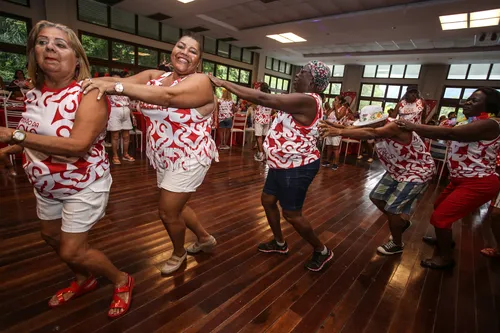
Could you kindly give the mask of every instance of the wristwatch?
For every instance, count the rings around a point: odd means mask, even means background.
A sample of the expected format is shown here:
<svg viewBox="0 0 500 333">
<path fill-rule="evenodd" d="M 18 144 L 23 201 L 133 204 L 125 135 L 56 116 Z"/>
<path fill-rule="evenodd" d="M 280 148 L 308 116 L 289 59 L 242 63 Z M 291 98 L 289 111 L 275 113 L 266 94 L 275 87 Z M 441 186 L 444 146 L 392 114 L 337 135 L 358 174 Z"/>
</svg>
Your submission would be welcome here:
<svg viewBox="0 0 500 333">
<path fill-rule="evenodd" d="M 116 84 L 115 82 L 115 86 L 114 88 L 116 92 L 120 94 L 124 91 L 124 87 L 123 87 L 122 83 L 118 82 Z"/>
<path fill-rule="evenodd" d="M 19 144 L 25 141 L 26 137 L 26 132 L 25 132 L 21 130 L 16 130 L 12 133 L 11 142 L 15 144 Z"/>
</svg>

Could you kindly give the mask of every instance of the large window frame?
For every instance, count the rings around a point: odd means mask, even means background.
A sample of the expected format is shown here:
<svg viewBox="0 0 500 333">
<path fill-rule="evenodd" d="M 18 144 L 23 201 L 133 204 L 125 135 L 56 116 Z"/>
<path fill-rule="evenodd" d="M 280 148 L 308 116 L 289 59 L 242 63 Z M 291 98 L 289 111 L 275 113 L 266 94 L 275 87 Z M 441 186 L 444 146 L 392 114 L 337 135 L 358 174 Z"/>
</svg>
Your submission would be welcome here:
<svg viewBox="0 0 500 333">
<path fill-rule="evenodd" d="M 394 108 L 404 95 L 409 84 L 399 84 L 376 82 L 362 82 L 360 86 L 360 91 L 357 104 L 357 109 L 359 110 L 368 105 L 380 105 L 386 113 L 389 108 Z M 390 90 L 389 87 L 393 87 L 395 86 L 399 87 L 398 97 L 387 97 Z M 376 96 L 376 86 L 385 86 L 383 96 Z M 370 95 L 363 94 L 363 90 L 364 86 L 371 86 Z"/>
<path fill-rule="evenodd" d="M 268 74 L 264 74 L 264 82 L 266 82 L 269 86 L 269 88 L 272 94 L 287 94 L 290 92 L 291 86 L 291 80 L 286 78 L 276 76 Z"/>
<path fill-rule="evenodd" d="M 0 42 L 0 52 L 6 53 L 17 54 L 26 57 L 26 45 L 14 44 L 4 42 Z M 32 28 L 32 20 L 29 18 L 8 13 L 0 11 L 0 16 L 16 20 L 21 21 L 26 23 L 26 40 L 28 40 L 29 34 Z M 4 82 L 9 82 L 13 79 L 10 77 L 4 77 Z M 21 69 L 25 72 L 25 65 Z M 26 61 L 27 63 L 27 58 Z"/>
<path fill-rule="evenodd" d="M 254 52 L 243 47 L 238 47 L 240 46 L 233 45 L 228 42 L 206 36 L 204 36 L 204 52 L 210 54 L 218 56 L 223 58 L 248 64 L 253 64 L 254 58 Z M 205 48 L 205 43 L 207 39 L 215 40 L 215 50 L 213 51 Z M 227 56 L 221 55 L 227 51 L 225 49 L 223 53 L 220 50 L 222 43 L 226 44 L 229 48 L 227 52 Z M 250 61 L 245 61 L 243 56 L 244 52 L 250 52 Z"/>
<path fill-rule="evenodd" d="M 272 71 L 289 75 L 291 75 L 292 68 L 292 64 L 289 63 L 281 60 L 266 56 L 265 68 Z"/>
<path fill-rule="evenodd" d="M 469 78 L 471 67 L 471 66 L 476 65 L 487 65 L 485 64 L 452 64 L 448 66 L 447 76 L 447 80 L 457 80 L 478 81 L 496 81 L 500 80 L 500 78 L 496 79 L 492 79 L 491 77 L 492 73 L 494 67 L 499 66 L 500 68 L 500 63 L 491 63 L 490 62 L 488 71 L 485 79 L 473 79 Z M 467 65 L 467 69 L 464 78 L 450 78 L 450 73 L 453 65 Z"/>
<path fill-rule="evenodd" d="M 422 71 L 422 65 L 420 64 L 393 64 L 387 65 L 367 65 L 363 66 L 363 73 L 362 77 L 364 78 L 375 79 L 401 79 L 416 80 L 420 79 L 421 69 Z M 420 66 L 419 70 L 418 77 L 407 77 L 407 74 L 408 66 L 418 66 L 416 65 Z M 405 66 L 402 77 L 391 77 L 393 68 L 393 66 L 401 66 L 403 65 Z M 379 71 L 379 67 L 381 67 L 382 66 L 389 66 L 389 72 L 387 77 L 383 76 L 378 76 Z M 373 76 L 366 76 L 366 70 L 367 66 L 375 66 L 375 75 Z"/>
<path fill-rule="evenodd" d="M 147 45 L 143 45 L 104 36 L 80 30 L 79 31 L 79 39 L 82 40 L 82 35 L 98 38 L 107 41 L 107 45 L 108 59 L 97 58 L 88 56 L 91 65 L 108 69 L 108 73 L 113 69 L 126 69 L 132 72 L 138 72 L 149 69 L 155 69 L 162 61 L 162 55 L 171 56 L 171 51 L 155 48 Z M 113 60 L 113 51 L 112 46 L 113 42 L 133 46 L 134 50 L 134 63 L 129 63 Z M 154 67 L 150 67 L 139 64 L 140 60 L 139 51 L 140 48 L 155 51 L 156 53 L 156 61 L 157 65 Z M 96 73 L 90 73 L 93 75 Z"/>
</svg>

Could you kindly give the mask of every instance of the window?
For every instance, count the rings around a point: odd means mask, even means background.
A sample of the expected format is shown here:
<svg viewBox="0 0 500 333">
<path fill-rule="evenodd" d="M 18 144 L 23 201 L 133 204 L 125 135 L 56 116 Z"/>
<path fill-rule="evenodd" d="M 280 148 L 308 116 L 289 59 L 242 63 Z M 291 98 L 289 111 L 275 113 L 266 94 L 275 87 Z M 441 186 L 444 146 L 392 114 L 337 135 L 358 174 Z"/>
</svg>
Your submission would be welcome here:
<svg viewBox="0 0 500 333">
<path fill-rule="evenodd" d="M 90 0 L 78 0 L 78 19 L 82 21 L 94 24 L 103 26 L 108 27 L 108 6 L 102 3 Z"/>
<path fill-rule="evenodd" d="M 208 37 L 205 36 L 204 39 L 204 52 L 212 54 L 216 54 L 217 52 L 217 43 L 216 39 L 215 39 Z"/>
<path fill-rule="evenodd" d="M 500 80 L 500 64 L 452 64 L 449 68 L 447 79 L 450 80 Z"/>
<path fill-rule="evenodd" d="M 290 85 L 290 80 L 288 79 L 281 78 L 266 74 L 264 77 L 264 82 L 266 82 L 269 86 L 271 93 L 276 94 L 285 94 L 289 92 L 288 90 Z"/>
<path fill-rule="evenodd" d="M 279 70 L 279 72 L 285 73 L 286 69 L 286 63 L 282 61 L 280 61 Z"/>
<path fill-rule="evenodd" d="M 161 52 L 160 55 L 160 61 L 159 59 L 160 64 L 163 63 L 170 63 L 171 59 L 171 53 L 163 52 Z"/>
<path fill-rule="evenodd" d="M 135 14 L 116 7 L 111 7 L 111 28 L 129 33 L 134 34 L 136 33 L 135 28 Z"/>
<path fill-rule="evenodd" d="M 421 65 L 366 65 L 364 69 L 363 78 L 397 78 L 414 79 L 418 79 L 421 69 Z"/>
<path fill-rule="evenodd" d="M 231 57 L 232 60 L 241 61 L 242 52 L 241 48 L 240 48 L 236 46 L 232 45 L 230 49 Z"/>
<path fill-rule="evenodd" d="M 265 68 L 268 69 L 272 70 L 272 66 L 273 58 L 269 57 L 266 57 L 266 63 Z"/>
<path fill-rule="evenodd" d="M 285 68 L 286 74 L 291 75 L 291 64 L 287 63 L 286 64 L 286 70 Z"/>
<path fill-rule="evenodd" d="M 0 42 L 3 43 L 25 46 L 27 45 L 28 31 L 27 20 L 21 20 L 6 16 L 0 16 Z"/>
<path fill-rule="evenodd" d="M 113 41 L 112 44 L 112 60 L 115 61 L 130 64 L 134 64 L 135 62 L 135 49 L 133 45 Z"/>
<path fill-rule="evenodd" d="M 9 82 L 13 80 L 15 71 L 19 69 L 24 70 L 27 63 L 26 57 L 24 54 L 20 54 L 0 51 L 0 63 L 2 64 L 0 67 L 0 75 L 4 80 L 5 83 Z"/>
<path fill-rule="evenodd" d="M 172 27 L 169 26 L 165 24 L 161 24 L 162 32 L 162 41 L 167 42 L 174 44 L 179 40 L 180 34 L 180 29 Z"/>
<path fill-rule="evenodd" d="M 158 51 L 151 49 L 140 47 L 138 47 L 138 64 L 141 66 L 153 68 L 157 68 L 158 64 Z"/>
<path fill-rule="evenodd" d="M 217 54 L 217 55 L 225 58 L 229 58 L 230 44 L 227 43 L 222 41 L 218 41 Z"/>
<path fill-rule="evenodd" d="M 332 71 L 331 75 L 334 77 L 343 77 L 344 75 L 345 66 L 343 65 L 334 65 Z"/>
<path fill-rule="evenodd" d="M 272 71 L 273 70 L 277 72 L 279 71 L 279 63 L 280 61 L 276 59 L 273 59 Z"/>
<path fill-rule="evenodd" d="M 406 85 L 388 84 L 378 84 L 364 83 L 361 85 L 361 89 L 360 100 L 358 106 L 359 110 L 368 105 L 380 105 L 386 111 L 390 109 L 395 107 L 396 105 L 406 92 L 407 87 Z"/>
<path fill-rule="evenodd" d="M 252 64 L 253 62 L 253 52 L 249 50 L 245 49 L 243 49 L 242 58 L 242 62 L 249 63 L 247 64 Z"/>
<path fill-rule="evenodd" d="M 218 64 L 211 61 L 204 60 L 202 63 L 202 72 L 206 74 L 210 74 L 214 75 L 219 78 L 240 84 L 246 86 L 250 86 L 251 71 L 235 67 L 229 66 L 222 64 Z"/>
<path fill-rule="evenodd" d="M 141 16 L 138 16 L 138 35 L 140 36 L 154 39 L 159 40 L 159 22 L 150 18 Z"/>
<path fill-rule="evenodd" d="M 266 57 L 266 61 L 265 68 L 271 70 L 278 72 L 279 72 L 290 75 L 291 73 L 291 68 L 292 70 L 291 64 L 288 63 L 271 57 Z"/>
<path fill-rule="evenodd" d="M 81 40 L 82 44 L 87 56 L 90 58 L 94 58 L 107 60 L 109 59 L 108 48 L 108 40 L 84 34 L 81 34 Z"/>
</svg>

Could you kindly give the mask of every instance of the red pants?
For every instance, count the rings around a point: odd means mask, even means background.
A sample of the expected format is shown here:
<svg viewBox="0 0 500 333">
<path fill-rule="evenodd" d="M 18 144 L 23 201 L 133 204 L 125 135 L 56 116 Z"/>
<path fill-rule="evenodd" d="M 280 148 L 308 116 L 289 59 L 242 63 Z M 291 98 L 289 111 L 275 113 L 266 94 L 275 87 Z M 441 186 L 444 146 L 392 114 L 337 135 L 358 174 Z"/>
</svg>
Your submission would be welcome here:
<svg viewBox="0 0 500 333">
<path fill-rule="evenodd" d="M 481 178 L 451 178 L 451 182 L 443 191 L 437 199 L 434 205 L 435 208 L 430 221 L 433 226 L 440 228 L 450 228 L 454 222 L 473 212 L 482 205 L 494 198 L 500 189 L 500 181 L 497 176 L 493 175 Z"/>
</svg>

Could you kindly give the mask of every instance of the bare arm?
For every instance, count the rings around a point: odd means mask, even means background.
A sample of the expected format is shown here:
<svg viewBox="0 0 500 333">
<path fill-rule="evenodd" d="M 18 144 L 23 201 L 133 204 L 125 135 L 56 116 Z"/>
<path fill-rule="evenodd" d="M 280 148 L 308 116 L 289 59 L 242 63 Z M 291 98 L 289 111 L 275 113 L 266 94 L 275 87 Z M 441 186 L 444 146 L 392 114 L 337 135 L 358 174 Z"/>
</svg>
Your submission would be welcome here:
<svg viewBox="0 0 500 333">
<path fill-rule="evenodd" d="M 64 137 L 48 136 L 31 133 L 27 133 L 25 141 L 19 145 L 28 148 L 52 155 L 57 155 L 77 157 L 85 156 L 88 152 L 97 137 L 106 127 L 108 112 L 107 104 L 106 100 L 96 101 L 97 92 L 93 92 L 83 97 L 77 111 L 75 121 L 69 137 Z M 13 129 L 0 128 L 0 141 L 5 142 L 9 142 L 13 131 Z"/>
<path fill-rule="evenodd" d="M 400 120 L 396 121 L 397 125 L 404 129 L 414 131 L 421 136 L 433 139 L 438 139 L 463 142 L 474 142 L 484 140 L 492 140 L 496 138 L 500 135 L 500 128 L 498 123 L 492 119 L 487 119 L 474 122 L 466 125 L 456 126 L 452 128 L 426 125 L 419 125 Z"/>
<path fill-rule="evenodd" d="M 23 147 L 19 145 L 10 145 L 1 149 L 0 150 L 0 155 L 4 154 L 6 155 L 15 154 L 19 153 L 23 151 Z"/>
<path fill-rule="evenodd" d="M 342 136 L 360 140 L 368 140 L 382 138 L 398 139 L 401 141 L 408 141 L 409 137 L 410 137 L 409 133 L 405 133 L 399 129 L 397 125 L 393 123 L 388 123 L 382 127 L 375 128 L 365 127 L 364 128 L 350 127 L 332 126 L 325 122 L 320 123 L 320 130 L 322 137 L 333 136 Z"/>
<path fill-rule="evenodd" d="M 152 79 L 156 79 L 161 76 L 165 72 L 158 70 L 144 70 L 132 76 L 125 78 L 107 77 L 103 77 L 92 79 L 96 81 L 101 80 L 106 82 L 110 82 L 114 83 L 119 82 L 123 83 L 125 82 L 130 83 L 141 84 L 145 84 Z M 86 88 L 90 82 L 89 80 L 85 80 L 82 85 L 82 91 Z"/>
</svg>

